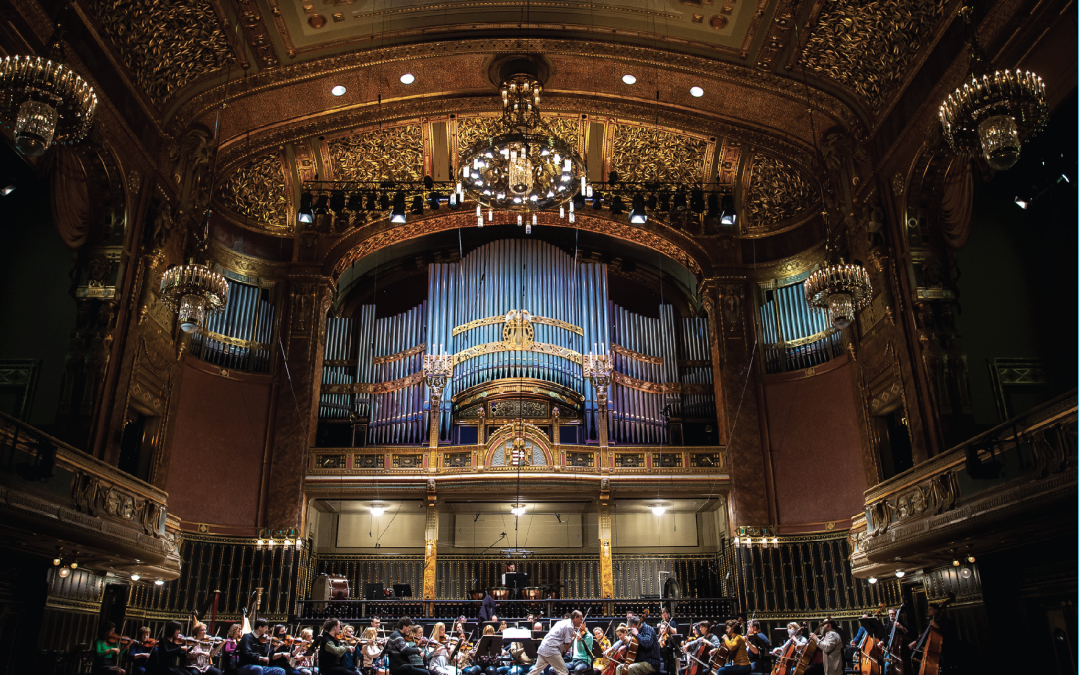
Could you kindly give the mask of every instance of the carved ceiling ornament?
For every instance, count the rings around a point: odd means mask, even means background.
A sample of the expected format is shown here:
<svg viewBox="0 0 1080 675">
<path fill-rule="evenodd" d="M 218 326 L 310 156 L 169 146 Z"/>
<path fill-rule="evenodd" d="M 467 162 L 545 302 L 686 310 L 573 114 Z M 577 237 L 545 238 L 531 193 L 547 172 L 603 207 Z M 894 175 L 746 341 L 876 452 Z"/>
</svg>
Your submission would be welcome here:
<svg viewBox="0 0 1080 675">
<path fill-rule="evenodd" d="M 218 199 L 225 205 L 239 215 L 254 221 L 267 229 L 279 231 L 290 228 L 286 178 L 279 152 L 262 155 L 238 167 L 223 181 L 218 194 Z"/>
<path fill-rule="evenodd" d="M 620 180 L 630 182 L 659 181 L 669 183 L 696 184 L 704 180 L 712 150 L 711 145 L 707 140 L 657 127 L 633 124 L 618 123 L 611 125 L 611 168 L 618 172 Z"/>
<path fill-rule="evenodd" d="M 365 131 L 327 140 L 325 145 L 324 152 L 333 173 L 331 179 L 347 181 L 378 181 L 382 180 L 411 181 L 421 180 L 423 173 L 423 135 L 420 123 L 414 122 L 395 126 Z"/>
<path fill-rule="evenodd" d="M 459 155 L 463 154 L 469 148 L 481 139 L 496 136 L 499 132 L 499 124 L 500 118 L 496 116 L 475 116 L 471 117 L 458 117 L 456 124 L 456 134 L 457 146 Z"/>
<path fill-rule="evenodd" d="M 771 234 L 771 226 L 804 213 L 814 205 L 818 196 L 815 186 L 793 165 L 785 161 L 768 155 L 759 154 L 754 157 L 744 201 L 745 233 L 752 236 Z"/>
<path fill-rule="evenodd" d="M 892 95 L 898 91 L 911 60 L 930 38 L 948 3 L 944 0 L 927 0 L 913 3 L 902 0 L 884 0 L 869 3 L 858 0 L 834 0 L 826 3 L 808 39 L 801 60 L 809 68 L 847 86 L 865 101 L 872 110 L 876 110 Z"/>
<path fill-rule="evenodd" d="M 162 105 L 178 90 L 207 74 L 219 70 L 235 61 L 215 10 L 209 0 L 173 0 L 167 3 L 154 0 L 89 0 L 88 4 L 100 22 L 104 33 L 110 38 L 126 65 L 155 104 Z"/>
</svg>

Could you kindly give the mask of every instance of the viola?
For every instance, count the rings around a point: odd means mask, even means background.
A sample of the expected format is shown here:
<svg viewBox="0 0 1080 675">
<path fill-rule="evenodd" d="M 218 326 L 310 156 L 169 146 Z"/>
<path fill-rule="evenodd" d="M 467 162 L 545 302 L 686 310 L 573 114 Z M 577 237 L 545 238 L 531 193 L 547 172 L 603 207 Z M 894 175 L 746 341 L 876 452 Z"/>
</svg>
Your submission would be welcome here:
<svg viewBox="0 0 1080 675">
<path fill-rule="evenodd" d="M 108 645 L 115 646 L 122 644 L 127 645 L 136 641 L 128 636 L 121 636 L 114 633 L 107 636 L 105 640 Z"/>
</svg>

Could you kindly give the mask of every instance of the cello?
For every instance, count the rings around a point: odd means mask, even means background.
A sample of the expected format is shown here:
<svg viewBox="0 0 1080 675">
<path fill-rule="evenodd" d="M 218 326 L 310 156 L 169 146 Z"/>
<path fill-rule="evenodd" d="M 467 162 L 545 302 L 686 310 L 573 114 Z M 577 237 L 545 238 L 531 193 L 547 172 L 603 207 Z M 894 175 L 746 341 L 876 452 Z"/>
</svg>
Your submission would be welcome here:
<svg viewBox="0 0 1080 675">
<path fill-rule="evenodd" d="M 797 661 L 791 670 L 791 675 L 804 675 L 805 671 L 813 661 L 815 657 L 820 651 L 817 642 L 808 638 L 807 644 L 803 645 Z M 816 635 L 820 634 L 826 620 L 831 623 L 831 616 L 827 616 L 825 620 L 820 621 L 818 629 L 811 635 Z"/>
<path fill-rule="evenodd" d="M 940 660 L 943 643 L 943 633 L 938 621 L 944 619 L 944 609 L 955 600 L 955 594 L 950 592 L 948 598 L 937 606 L 936 613 L 919 640 L 915 652 L 920 651 L 920 645 L 922 653 L 919 675 L 939 675 L 940 669 Z M 913 653 L 912 659 L 916 658 Z"/>
<path fill-rule="evenodd" d="M 706 631 L 706 636 L 699 636 L 694 640 L 701 643 L 693 652 L 695 653 L 685 652 L 690 658 L 690 662 L 685 673 L 688 675 L 703 675 L 703 667 L 707 673 L 710 669 L 711 671 L 709 662 L 705 660 L 707 657 L 707 652 L 712 646 L 707 637 L 708 633 Z M 696 627 L 700 627 L 700 622 Z"/>
</svg>

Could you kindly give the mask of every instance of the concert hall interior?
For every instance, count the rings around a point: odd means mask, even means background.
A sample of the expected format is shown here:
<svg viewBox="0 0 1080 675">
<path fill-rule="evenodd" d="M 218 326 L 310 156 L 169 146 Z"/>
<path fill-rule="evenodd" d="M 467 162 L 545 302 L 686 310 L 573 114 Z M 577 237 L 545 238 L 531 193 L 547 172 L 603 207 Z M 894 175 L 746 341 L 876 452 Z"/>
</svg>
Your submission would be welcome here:
<svg viewBox="0 0 1080 675">
<path fill-rule="evenodd" d="M 120 672 L 217 649 L 233 625 L 282 624 L 290 637 L 336 618 L 362 632 L 378 616 L 387 637 L 404 616 L 431 632 L 464 616 L 474 648 L 492 611 L 512 629 L 533 614 L 543 627 L 517 649 L 557 642 L 574 610 L 612 642 L 629 615 L 674 637 L 660 652 L 664 675 L 816 674 L 1077 673 L 1077 16 L 1073 0 L 441 0 L 0 0 L 0 645 L 0 675 Z M 704 665 L 681 650 L 704 620 L 719 638 L 732 618 L 782 648 L 789 631 L 838 637 L 837 652 L 715 656 Z M 330 632 L 294 663 L 319 660 L 324 674 L 338 674 Z M 232 646 L 197 662 L 232 671 Z M 616 674 L 648 675 L 648 648 Z M 186 653 L 169 656 L 177 621 Z M 355 667 L 382 675 L 378 659 Z"/>
</svg>

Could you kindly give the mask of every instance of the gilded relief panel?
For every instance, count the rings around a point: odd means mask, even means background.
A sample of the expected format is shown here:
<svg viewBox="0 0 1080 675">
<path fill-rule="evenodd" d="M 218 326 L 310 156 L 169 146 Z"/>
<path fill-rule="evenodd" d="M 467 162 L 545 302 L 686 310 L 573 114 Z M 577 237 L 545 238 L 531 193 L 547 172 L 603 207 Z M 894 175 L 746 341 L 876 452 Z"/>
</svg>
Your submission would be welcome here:
<svg viewBox="0 0 1080 675">
<path fill-rule="evenodd" d="M 713 143 L 684 133 L 678 134 L 661 128 L 618 123 L 613 125 L 611 152 L 611 169 L 617 172 L 621 181 L 636 182 L 655 181 L 688 184 L 702 182 L 705 178 Z"/>
<path fill-rule="evenodd" d="M 456 124 L 456 133 L 457 147 L 459 155 L 464 155 L 471 146 L 482 139 L 491 137 L 498 134 L 500 130 L 500 119 L 495 117 L 458 117 Z"/>
<path fill-rule="evenodd" d="M 757 155 L 753 160 L 744 200 L 745 224 L 744 233 L 752 236 L 768 234 L 772 226 L 802 213 L 812 207 L 817 198 L 817 193 L 810 181 L 792 165 L 780 159 L 765 155 Z"/>
<path fill-rule="evenodd" d="M 849 87 L 873 109 L 877 109 L 889 95 L 899 89 L 908 66 L 916 54 L 932 37 L 934 28 L 948 4 L 943 0 L 914 3 L 895 0 L 867 3 L 860 0 L 840 0 L 825 4 L 803 52 L 802 61 L 807 67 Z"/>
<path fill-rule="evenodd" d="M 289 227 L 286 178 L 279 153 L 275 152 L 258 157 L 234 170 L 222 184 L 219 194 L 220 201 L 236 213 L 257 223 L 270 230 L 280 230 Z"/>
<path fill-rule="evenodd" d="M 209 0 L 175 0 L 166 3 L 153 0 L 89 0 L 88 5 L 99 20 L 105 34 L 111 39 L 125 64 L 155 104 L 163 104 L 177 90 L 205 75 L 218 70 L 233 62 L 234 58 L 218 18 Z"/>
<path fill-rule="evenodd" d="M 324 143 L 323 152 L 331 173 L 330 179 L 341 181 L 419 181 L 423 174 L 423 133 L 420 123 L 409 123 L 398 126 L 366 131 L 331 139 Z"/>
</svg>

